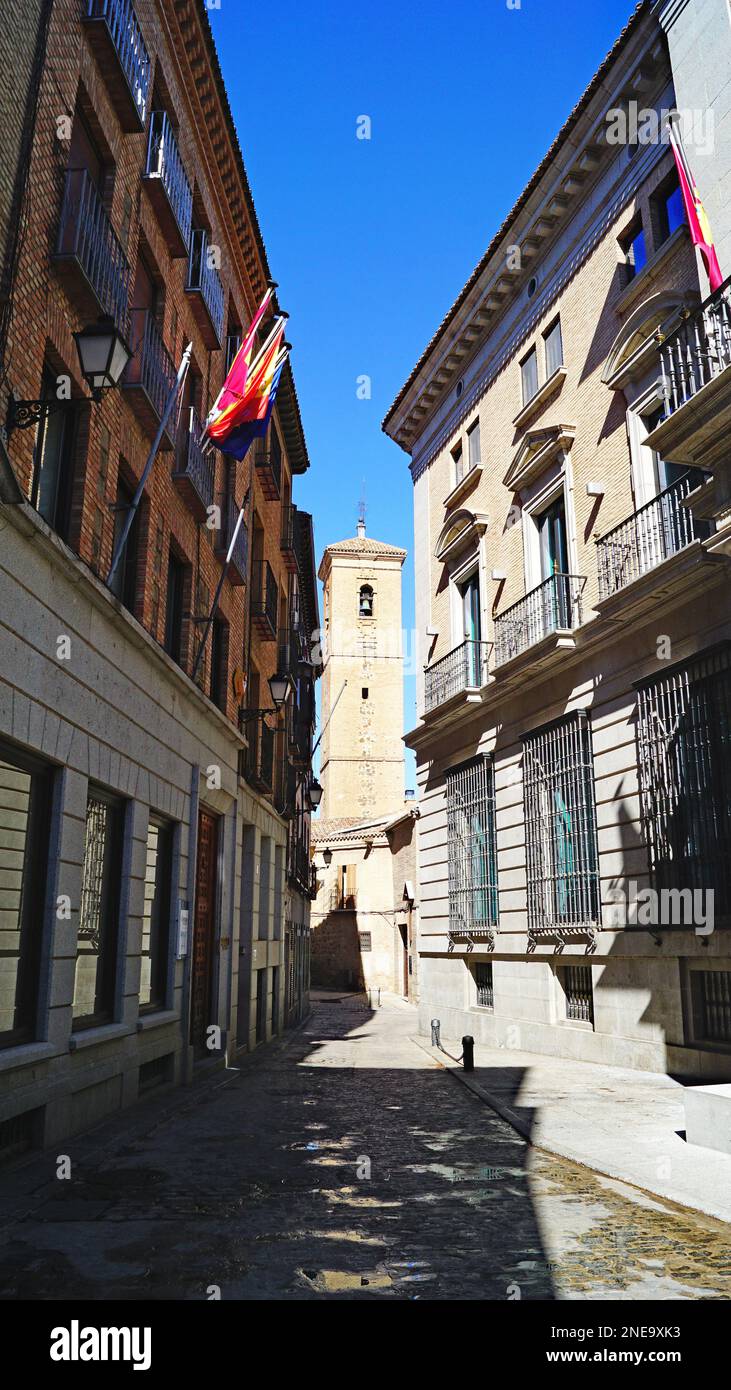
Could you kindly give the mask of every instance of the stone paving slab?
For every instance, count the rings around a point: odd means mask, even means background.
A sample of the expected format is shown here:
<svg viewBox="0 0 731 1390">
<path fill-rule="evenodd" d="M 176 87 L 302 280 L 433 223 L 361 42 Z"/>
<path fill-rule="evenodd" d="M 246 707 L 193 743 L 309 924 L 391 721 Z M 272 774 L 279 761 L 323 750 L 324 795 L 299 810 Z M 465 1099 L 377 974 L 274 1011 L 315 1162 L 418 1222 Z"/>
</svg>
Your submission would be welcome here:
<svg viewBox="0 0 731 1390">
<path fill-rule="evenodd" d="M 658 1196 L 726 1222 L 731 1222 L 731 1156 L 685 1142 L 684 1085 L 663 1074 L 613 1068 L 530 1053 L 475 1045 L 475 1069 L 469 1075 L 453 1059 L 461 1054 L 461 1041 L 442 1039 L 447 1054 L 432 1048 L 428 1039 L 415 1036 L 413 1041 L 436 1060 L 440 1058 L 457 1079 L 472 1090 L 535 1145 L 547 1151 L 586 1165 L 597 1172 L 630 1183 Z"/>
</svg>

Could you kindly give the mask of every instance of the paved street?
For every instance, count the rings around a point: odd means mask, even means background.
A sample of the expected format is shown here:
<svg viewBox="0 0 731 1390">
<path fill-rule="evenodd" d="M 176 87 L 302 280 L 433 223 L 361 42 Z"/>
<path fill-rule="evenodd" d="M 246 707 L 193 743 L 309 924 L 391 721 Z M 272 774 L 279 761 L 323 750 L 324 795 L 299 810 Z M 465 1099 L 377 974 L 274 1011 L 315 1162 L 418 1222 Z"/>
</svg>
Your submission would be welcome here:
<svg viewBox="0 0 731 1390">
<path fill-rule="evenodd" d="M 3 1297 L 65 1298 L 205 1299 L 215 1285 L 224 1299 L 306 1299 L 331 1298 L 472 1299 L 731 1298 L 731 1228 L 694 1215 L 575 1165 L 531 1150 L 515 1132 L 411 1041 L 416 1016 L 408 1006 L 391 1001 L 372 1013 L 361 998 L 317 1002 L 309 1022 L 284 1046 L 265 1052 L 180 1102 L 168 1095 L 107 1124 L 91 1138 L 65 1144 L 72 1161 L 71 1180 L 55 1179 L 55 1153 L 38 1156 L 3 1175 L 0 1285 Z"/>
</svg>

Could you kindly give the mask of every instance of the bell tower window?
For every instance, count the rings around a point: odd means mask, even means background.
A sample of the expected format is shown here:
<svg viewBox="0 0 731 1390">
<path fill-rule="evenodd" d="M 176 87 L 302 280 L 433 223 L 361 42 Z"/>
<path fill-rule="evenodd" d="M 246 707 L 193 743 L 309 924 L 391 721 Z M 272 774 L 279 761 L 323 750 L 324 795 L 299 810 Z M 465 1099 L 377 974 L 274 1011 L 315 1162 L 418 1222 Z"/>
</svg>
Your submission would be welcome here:
<svg viewBox="0 0 731 1390">
<path fill-rule="evenodd" d="M 359 592 L 359 617 L 364 618 L 372 618 L 374 615 L 374 594 L 371 585 L 362 585 Z"/>
</svg>

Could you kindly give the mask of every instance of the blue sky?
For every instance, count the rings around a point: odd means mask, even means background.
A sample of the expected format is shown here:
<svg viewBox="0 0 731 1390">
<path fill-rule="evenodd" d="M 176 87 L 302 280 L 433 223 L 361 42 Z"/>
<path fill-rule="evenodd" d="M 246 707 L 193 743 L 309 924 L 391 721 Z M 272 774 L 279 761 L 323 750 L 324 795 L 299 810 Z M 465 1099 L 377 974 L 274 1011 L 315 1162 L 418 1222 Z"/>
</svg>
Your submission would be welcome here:
<svg viewBox="0 0 731 1390">
<path fill-rule="evenodd" d="M 413 550 L 412 493 L 407 456 L 381 433 L 380 422 L 418 357 L 629 16 L 633 0 L 522 0 L 518 9 L 502 0 L 423 0 L 419 3 L 280 0 L 270 5 L 224 0 L 209 14 L 281 305 L 289 311 L 293 365 L 312 465 L 307 477 L 297 480 L 295 500 L 314 514 L 317 548 L 354 534 L 358 502 L 365 477 L 368 533 Z M 410 555 L 404 574 L 404 626 L 413 626 L 413 574 Z M 405 727 L 415 724 L 414 679 L 406 681 Z M 370 116 L 371 140 L 356 138 L 357 117 Z M 371 377 L 371 400 L 357 399 L 357 378 Z"/>
</svg>

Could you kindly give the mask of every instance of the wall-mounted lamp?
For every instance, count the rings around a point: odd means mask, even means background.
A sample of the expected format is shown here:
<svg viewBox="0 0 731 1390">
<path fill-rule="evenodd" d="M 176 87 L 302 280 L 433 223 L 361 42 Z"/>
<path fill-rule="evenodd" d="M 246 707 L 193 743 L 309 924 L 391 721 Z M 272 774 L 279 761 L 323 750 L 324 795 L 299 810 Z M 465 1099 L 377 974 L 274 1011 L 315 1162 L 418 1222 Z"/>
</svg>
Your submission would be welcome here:
<svg viewBox="0 0 731 1390">
<path fill-rule="evenodd" d="M 331 865 L 333 856 L 332 852 L 328 846 L 323 852 L 323 860 L 325 867 L 329 867 Z"/>
<path fill-rule="evenodd" d="M 602 483 L 594 482 L 588 482 L 586 485 L 586 494 L 590 497 L 603 497 L 606 489 Z"/>
<path fill-rule="evenodd" d="M 288 674 L 278 673 L 269 678 L 268 682 L 273 703 L 272 707 L 247 710 L 241 710 L 239 717 L 241 722 L 255 718 L 262 718 L 273 713 L 277 713 L 287 700 L 292 688 L 291 680 Z"/>
<path fill-rule="evenodd" d="M 308 789 L 308 795 L 310 808 L 313 812 L 319 807 L 323 794 L 323 789 L 317 780 L 313 778 Z"/>
<path fill-rule="evenodd" d="M 506 580 L 507 576 L 506 572 L 500 571 L 501 570 L 492 569 L 491 576 L 492 580 L 497 582 L 501 582 Z"/>
<path fill-rule="evenodd" d="M 93 401 L 100 402 L 104 392 L 118 386 L 131 356 L 131 350 L 110 316 L 103 316 L 93 325 L 73 335 L 76 343 L 82 374 L 90 388 Z M 25 429 L 38 424 L 52 414 L 79 404 L 77 398 L 51 396 L 43 399 L 18 401 L 11 395 L 9 399 L 6 423 L 6 433 L 9 438 L 14 429 Z"/>
</svg>

